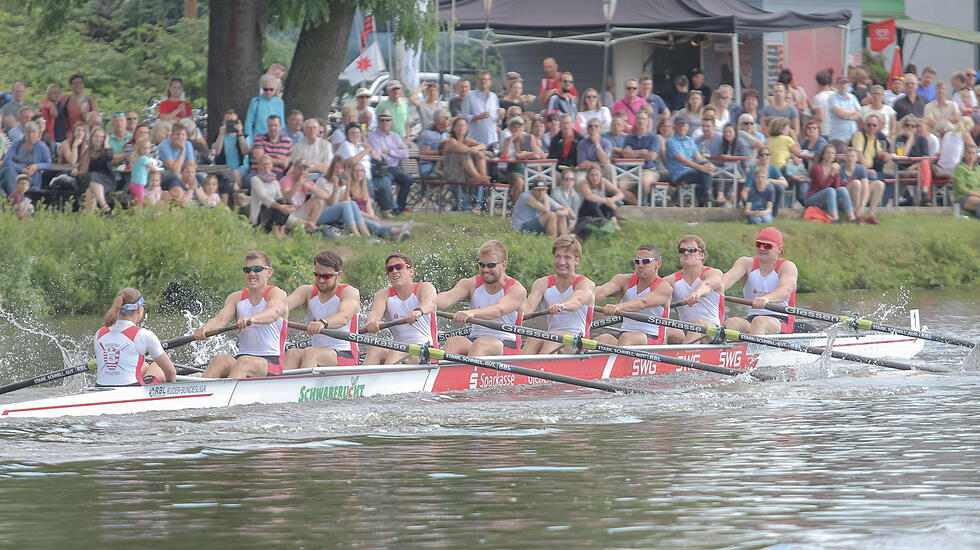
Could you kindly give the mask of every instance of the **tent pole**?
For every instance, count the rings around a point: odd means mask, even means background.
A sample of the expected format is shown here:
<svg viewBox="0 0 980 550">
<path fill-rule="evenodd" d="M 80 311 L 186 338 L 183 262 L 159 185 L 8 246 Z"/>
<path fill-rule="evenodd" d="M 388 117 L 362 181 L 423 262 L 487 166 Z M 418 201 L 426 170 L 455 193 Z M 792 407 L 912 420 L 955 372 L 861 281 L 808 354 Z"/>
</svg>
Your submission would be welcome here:
<svg viewBox="0 0 980 550">
<path fill-rule="evenodd" d="M 454 38 L 455 30 L 455 14 L 456 0 L 452 0 L 451 4 L 450 25 L 450 74 L 455 74 L 454 58 L 455 42 Z"/>
<path fill-rule="evenodd" d="M 608 79 L 608 66 L 609 52 L 608 52 L 610 40 L 609 23 L 607 22 L 605 35 L 604 37 L 603 64 L 602 79 L 600 85 L 603 92 L 606 90 L 606 83 Z"/>
<path fill-rule="evenodd" d="M 842 38 L 843 42 L 842 47 L 842 74 L 847 74 L 847 61 L 850 29 L 850 25 L 848 25 L 843 28 Z"/>
<path fill-rule="evenodd" d="M 734 95 L 736 104 L 741 105 L 742 101 L 741 96 L 741 91 L 740 56 L 737 32 L 731 34 L 732 50 L 733 74 L 733 79 Z"/>
</svg>

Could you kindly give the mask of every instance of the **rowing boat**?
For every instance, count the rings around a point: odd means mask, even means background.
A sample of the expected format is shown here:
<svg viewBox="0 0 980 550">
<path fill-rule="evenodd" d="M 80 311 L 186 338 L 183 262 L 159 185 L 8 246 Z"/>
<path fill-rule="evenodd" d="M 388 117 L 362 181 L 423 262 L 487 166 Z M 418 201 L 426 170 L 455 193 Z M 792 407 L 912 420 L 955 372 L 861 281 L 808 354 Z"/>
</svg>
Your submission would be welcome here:
<svg viewBox="0 0 980 550">
<path fill-rule="evenodd" d="M 315 368 L 289 371 L 280 376 L 237 380 L 180 376 L 176 382 L 133 387 L 90 388 L 64 396 L 0 405 L 0 417 L 48 417 L 101 415 L 233 406 L 247 404 L 266 404 L 336 400 L 414 392 L 451 392 L 543 383 L 541 379 L 466 365 L 448 363 L 433 365 L 401 365 Z M 518 355 L 492 358 L 499 361 L 532 369 L 589 380 L 636 377 L 698 371 L 677 366 L 606 353 L 534 356 Z M 785 366 L 811 362 L 815 356 L 741 343 L 641 346 L 637 348 L 669 356 L 742 370 L 763 366 Z M 840 336 L 833 341 L 833 348 L 843 347 L 850 352 L 878 357 L 911 358 L 922 349 L 923 341 L 890 335 L 860 333 Z M 826 342 L 826 334 L 810 333 L 777 336 L 782 339 L 820 347 Z"/>
</svg>

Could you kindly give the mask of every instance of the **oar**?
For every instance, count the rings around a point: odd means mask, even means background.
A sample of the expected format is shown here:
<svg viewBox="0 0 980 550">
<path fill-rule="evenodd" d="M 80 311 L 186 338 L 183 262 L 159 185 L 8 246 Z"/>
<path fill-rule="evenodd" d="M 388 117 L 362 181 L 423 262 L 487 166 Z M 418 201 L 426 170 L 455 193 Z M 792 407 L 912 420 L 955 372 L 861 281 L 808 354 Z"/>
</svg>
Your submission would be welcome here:
<svg viewBox="0 0 980 550">
<path fill-rule="evenodd" d="M 835 323 L 839 323 L 856 329 L 871 330 L 895 334 L 967 347 L 972 348 L 976 346 L 976 342 L 954 337 L 924 332 L 906 328 L 884 325 L 872 320 L 863 319 L 810 310 L 791 306 L 784 306 L 780 304 L 767 304 L 765 308 L 772 311 L 789 315 L 793 315 Z M 725 299 L 734 303 L 746 305 L 751 305 L 752 301 L 741 298 L 725 296 Z"/>
<path fill-rule="evenodd" d="M 424 361 L 435 360 L 444 360 L 486 368 L 510 373 L 609 392 L 630 393 L 649 393 L 645 390 L 621 386 L 593 380 L 587 380 L 498 362 L 475 357 L 446 352 L 442 350 L 423 345 L 402 343 L 348 332 L 334 329 L 323 329 L 321 333 L 337 339 L 403 352 L 418 357 Z M 291 328 L 301 328 L 295 326 Z"/>
<path fill-rule="evenodd" d="M 548 310 L 540 310 L 524 315 L 523 320 L 526 321 L 549 314 Z"/>
<path fill-rule="evenodd" d="M 697 332 L 714 338 L 720 335 L 727 339 L 786 349 L 803 353 L 822 355 L 825 350 L 820 348 L 743 333 L 722 327 L 712 326 L 705 326 L 662 317 L 650 316 L 629 312 L 619 312 L 618 315 L 642 322 L 655 324 L 687 331 Z M 879 358 L 871 358 L 830 349 L 830 353 L 832 357 L 845 360 L 901 370 L 911 370 L 915 369 L 924 371 L 945 373 L 945 370 L 932 368 Z"/>
<path fill-rule="evenodd" d="M 0 387 L 0 394 L 7 393 L 21 389 L 38 385 L 47 382 L 72 376 L 92 370 L 97 370 L 97 363 L 94 358 L 87 363 L 78 365 L 38 376 L 34 378 L 16 382 Z M 164 349 L 172 349 L 176 347 L 181 346 L 193 341 L 193 336 L 181 336 L 162 342 L 161 345 Z M 211 330 L 205 334 L 209 337 L 237 328 L 235 324 L 231 324 L 220 328 Z"/>
<path fill-rule="evenodd" d="M 478 324 L 496 330 L 518 334 L 529 337 L 560 343 L 566 346 L 598 351 L 642 359 L 731 376 L 735 376 L 747 372 L 734 369 L 672 357 L 624 347 L 605 344 L 593 340 L 571 335 L 558 334 L 522 326 L 509 325 L 481 319 L 471 319 L 469 323 Z M 774 380 L 771 376 L 751 372 L 752 377 L 762 380 Z M 437 312 L 440 316 L 451 318 L 451 314 L 443 312 Z"/>
<path fill-rule="evenodd" d="M 438 334 L 437 337 L 440 342 L 444 342 L 450 338 L 457 336 L 469 336 L 472 327 L 466 326 L 450 331 Z"/>
<path fill-rule="evenodd" d="M 594 329 L 601 328 L 622 322 L 622 317 L 616 316 L 609 316 L 602 319 L 593 321 L 589 328 Z"/>
</svg>

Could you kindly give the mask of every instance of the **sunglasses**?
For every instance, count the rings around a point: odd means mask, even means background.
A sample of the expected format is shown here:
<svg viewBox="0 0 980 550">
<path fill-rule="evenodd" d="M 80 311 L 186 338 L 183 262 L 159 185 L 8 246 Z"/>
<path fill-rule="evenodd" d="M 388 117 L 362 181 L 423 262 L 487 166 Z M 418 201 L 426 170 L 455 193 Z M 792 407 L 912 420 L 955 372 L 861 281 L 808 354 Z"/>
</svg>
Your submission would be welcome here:
<svg viewBox="0 0 980 550">
<path fill-rule="evenodd" d="M 681 247 L 677 249 L 679 254 L 695 254 L 700 252 L 702 248 L 696 247 Z"/>
<path fill-rule="evenodd" d="M 770 250 L 774 248 L 775 245 L 772 243 L 757 240 L 756 242 L 755 240 L 755 247 L 758 249 Z"/>
<path fill-rule="evenodd" d="M 635 90 L 639 89 L 635 86 L 631 87 L 625 87 L 626 90 Z"/>
<path fill-rule="evenodd" d="M 634 258 L 634 265 L 645 265 L 657 260 L 661 259 L 661 255 L 653 258 Z"/>
<path fill-rule="evenodd" d="M 327 273 L 319 273 L 313 270 L 313 274 L 316 279 L 325 279 L 329 280 L 337 276 L 339 276 L 339 272 Z"/>
<path fill-rule="evenodd" d="M 771 157 L 771 153 L 759 153 L 759 156 L 766 157 Z"/>
<path fill-rule="evenodd" d="M 402 270 L 412 266 L 402 263 L 396 263 L 386 267 L 387 272 L 390 273 L 396 270 Z"/>
<path fill-rule="evenodd" d="M 495 268 L 501 262 L 486 262 L 486 263 L 478 261 L 478 265 L 480 268 L 484 268 L 491 269 Z"/>
<path fill-rule="evenodd" d="M 138 121 L 138 117 L 126 117 L 126 120 L 129 121 Z"/>
<path fill-rule="evenodd" d="M 601 128 L 601 126 L 596 124 L 590 124 L 586 127 L 591 128 Z"/>
<path fill-rule="evenodd" d="M 263 91 L 270 92 L 275 91 L 275 88 L 263 88 Z"/>
<path fill-rule="evenodd" d="M 252 273 L 259 273 L 265 270 L 270 268 L 270 266 L 246 266 L 242 268 L 243 273 L 247 274 Z"/>
<path fill-rule="evenodd" d="M 574 82 L 573 80 L 563 80 L 560 82 L 564 83 L 568 83 L 570 84 Z"/>
</svg>

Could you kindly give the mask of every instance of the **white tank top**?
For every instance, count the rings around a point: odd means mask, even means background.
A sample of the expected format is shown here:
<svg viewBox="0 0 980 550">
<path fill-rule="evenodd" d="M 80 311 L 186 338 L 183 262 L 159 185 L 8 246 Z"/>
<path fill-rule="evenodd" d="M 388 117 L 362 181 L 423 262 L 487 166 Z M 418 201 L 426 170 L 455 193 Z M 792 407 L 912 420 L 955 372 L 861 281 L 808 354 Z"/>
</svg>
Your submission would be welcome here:
<svg viewBox="0 0 980 550">
<path fill-rule="evenodd" d="M 775 290 L 779 284 L 779 278 L 778 271 L 786 260 L 782 258 L 778 260 L 773 271 L 763 277 L 760 268 L 759 258 L 754 258 L 752 270 L 748 273 L 743 289 L 743 297 L 748 300 L 753 300 L 758 297 L 763 296 Z M 767 309 L 759 309 L 748 306 L 748 316 L 770 316 L 779 318 L 781 322 L 781 333 L 792 333 L 795 319 L 794 315 L 787 316 L 773 312 Z M 787 300 L 772 303 L 786 306 L 795 306 L 795 287 Z"/>
<path fill-rule="evenodd" d="M 594 296 L 590 302 L 576 310 L 566 310 L 554 315 L 547 315 L 548 331 L 562 331 L 589 337 L 589 329 L 591 325 L 594 301 Z M 576 285 L 587 278 L 580 274 L 564 292 L 559 291 L 556 285 L 556 275 L 548 275 L 547 286 L 542 299 L 542 310 L 554 304 L 562 302 L 569 298 L 574 293 Z"/>
<path fill-rule="evenodd" d="M 142 370 L 146 356 L 158 357 L 164 353 L 161 343 L 153 332 L 142 328 L 127 320 L 119 320 L 110 327 L 102 327 L 96 334 L 94 346 L 98 368 L 97 373 L 97 384 L 105 386 L 123 386 L 138 383 L 143 385 Z"/>
<path fill-rule="evenodd" d="M 497 303 L 512 286 L 516 283 L 516 279 L 510 278 L 497 293 L 489 294 L 483 282 L 482 277 L 478 275 L 474 279 L 476 286 L 469 299 L 469 309 L 477 309 L 491 306 Z M 516 342 L 517 335 L 484 327 L 480 325 L 473 324 L 470 333 L 470 338 L 475 339 L 481 337 L 495 338 L 503 341 Z M 518 314 L 516 310 L 492 320 L 500 323 L 513 325 L 518 323 Z"/>
<path fill-rule="evenodd" d="M 619 329 L 623 332 L 641 332 L 653 338 L 655 344 L 662 344 L 664 340 L 665 329 L 666 327 L 650 323 L 638 321 L 632 319 L 624 318 Z M 664 280 L 659 277 L 648 286 L 641 291 L 638 291 L 638 277 L 635 273 L 630 276 L 630 285 L 624 293 L 620 303 L 624 303 L 653 291 Z M 668 318 L 668 311 L 662 306 L 654 306 L 645 308 L 637 312 L 643 315 Z"/>
<path fill-rule="evenodd" d="M 437 341 L 435 332 L 436 328 L 435 311 L 427 315 L 422 315 L 413 323 L 409 325 L 400 325 L 389 327 L 394 340 L 404 343 L 423 344 L 431 345 Z M 412 294 L 405 300 L 400 299 L 393 287 L 389 287 L 388 292 L 387 306 L 384 314 L 383 321 L 388 322 L 403 318 L 421 305 L 418 296 L 418 290 L 421 283 L 415 283 Z"/>
<path fill-rule="evenodd" d="M 683 305 L 676 308 L 678 318 L 685 322 L 691 322 L 696 319 L 703 319 L 720 326 L 724 321 L 724 303 L 720 294 L 715 290 L 698 300 L 694 306 Z M 672 302 L 684 301 L 690 293 L 702 283 L 704 274 L 712 268 L 706 266 L 691 286 L 684 280 L 682 270 L 674 273 L 675 280 L 673 285 Z"/>
<path fill-rule="evenodd" d="M 337 313 L 340 303 L 340 294 L 349 284 L 340 284 L 331 298 L 325 302 L 321 302 L 317 288 L 314 284 L 311 298 L 308 302 L 305 322 L 308 323 L 315 320 L 322 320 Z M 340 351 L 350 351 L 353 357 L 358 357 L 357 345 L 351 342 L 334 338 L 321 334 L 312 335 L 312 346 L 319 348 L 330 348 Z M 338 329 L 347 332 L 358 333 L 356 312 L 351 320 L 344 326 Z"/>
<path fill-rule="evenodd" d="M 246 355 L 264 357 L 273 357 L 278 356 L 281 364 L 286 338 L 287 325 L 284 319 L 280 317 L 270 324 L 253 324 L 239 332 L 239 355 Z M 256 315 L 264 311 L 267 306 L 267 297 L 270 292 L 278 287 L 269 285 L 258 305 L 252 305 L 248 298 L 248 289 L 242 290 L 241 298 L 236 308 L 239 319 Z"/>
</svg>

